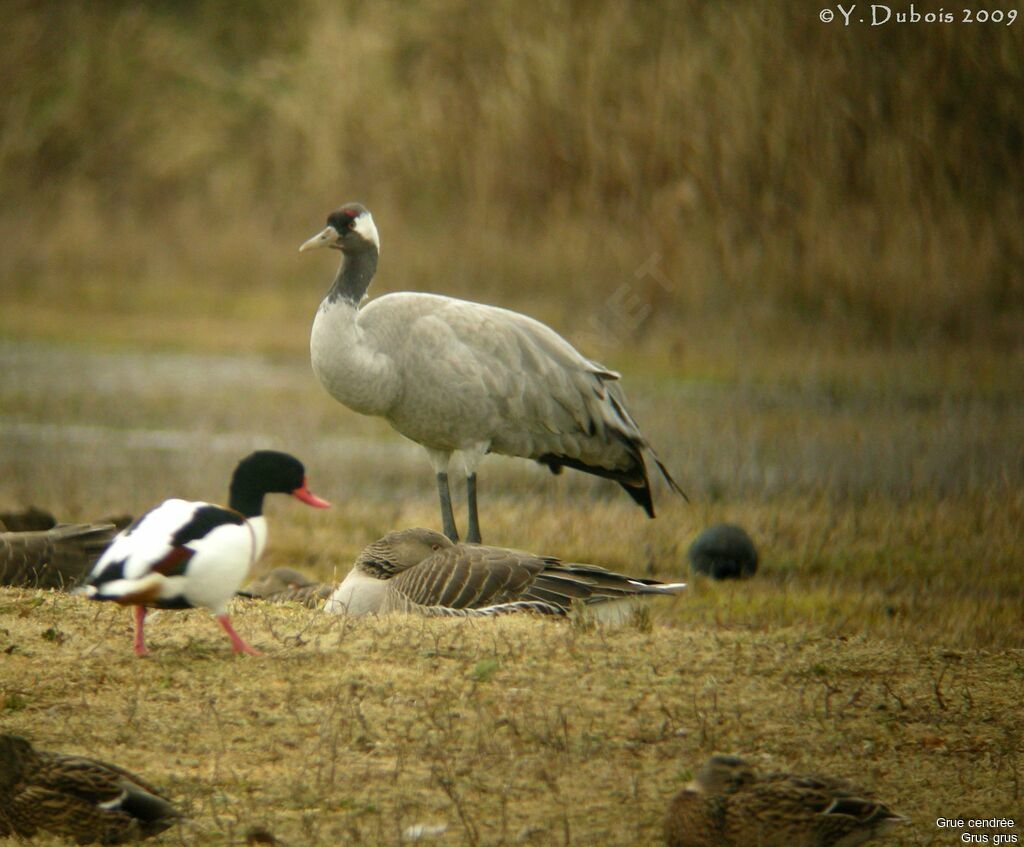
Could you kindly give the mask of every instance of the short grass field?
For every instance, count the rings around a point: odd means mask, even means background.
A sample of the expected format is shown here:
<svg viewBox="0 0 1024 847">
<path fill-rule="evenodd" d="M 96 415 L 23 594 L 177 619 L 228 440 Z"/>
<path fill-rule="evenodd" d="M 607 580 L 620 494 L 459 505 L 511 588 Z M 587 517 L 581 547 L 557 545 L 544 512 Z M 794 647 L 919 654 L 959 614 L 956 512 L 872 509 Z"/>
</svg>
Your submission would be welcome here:
<svg viewBox="0 0 1024 847">
<path fill-rule="evenodd" d="M 957 833 L 935 827 L 937 817 L 1021 817 L 1024 771 L 1021 700 L 1024 689 L 1021 553 L 1020 364 L 974 351 L 874 355 L 834 353 L 812 362 L 780 353 L 674 367 L 617 359 L 638 418 L 691 497 L 687 504 L 657 486 L 658 519 L 649 522 L 616 487 L 574 473 L 557 478 L 523 461 L 489 458 L 481 469 L 484 539 L 670 580 L 688 576 L 685 549 L 701 527 L 726 519 L 746 526 L 762 549 L 761 573 L 741 585 L 694 579 L 684 597 L 650 603 L 650 613 L 619 629 L 594 628 L 585 620 L 428 621 L 404 618 L 348 621 L 301 609 L 237 601 L 235 625 L 265 656 L 238 658 L 206 612 L 157 613 L 148 625 L 151 659 L 132 656 L 129 612 L 65 594 L 0 589 L 0 725 L 47 748 L 90 754 L 136 769 L 164 788 L 188 813 L 187 823 L 161 837 L 163 844 L 240 844 L 251 827 L 263 827 L 288 844 L 656 844 L 667 799 L 712 752 L 742 752 L 761 767 L 827 772 L 860 782 L 912 819 L 891 844 L 959 844 Z M 301 350 L 224 354 L 211 336 L 208 349 L 143 351 L 116 340 L 85 347 L 23 337 L 0 343 L 1 505 L 43 505 L 70 521 L 138 511 L 168 495 L 221 500 L 235 461 L 257 446 L 291 450 L 306 462 L 312 489 L 335 503 L 330 511 L 311 510 L 285 497 L 267 500 L 272 539 L 258 572 L 286 563 L 323 579 L 340 579 L 360 547 L 392 528 L 439 523 L 426 457 L 379 421 L 358 417 L 335 404 L 316 383 Z M 234 330 L 259 338 L 257 325 Z"/>
</svg>

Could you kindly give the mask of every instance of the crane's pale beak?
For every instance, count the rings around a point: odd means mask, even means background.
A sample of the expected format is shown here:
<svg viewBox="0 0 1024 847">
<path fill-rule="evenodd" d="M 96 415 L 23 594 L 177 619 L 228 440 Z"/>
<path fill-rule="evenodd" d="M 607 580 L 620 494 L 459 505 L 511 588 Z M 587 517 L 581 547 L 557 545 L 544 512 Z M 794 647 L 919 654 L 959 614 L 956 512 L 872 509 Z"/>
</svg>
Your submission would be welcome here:
<svg viewBox="0 0 1024 847">
<path fill-rule="evenodd" d="M 302 244 L 299 249 L 299 253 L 307 250 L 324 247 L 329 247 L 335 244 L 340 237 L 338 232 L 333 225 L 328 225 L 325 229 Z"/>
</svg>

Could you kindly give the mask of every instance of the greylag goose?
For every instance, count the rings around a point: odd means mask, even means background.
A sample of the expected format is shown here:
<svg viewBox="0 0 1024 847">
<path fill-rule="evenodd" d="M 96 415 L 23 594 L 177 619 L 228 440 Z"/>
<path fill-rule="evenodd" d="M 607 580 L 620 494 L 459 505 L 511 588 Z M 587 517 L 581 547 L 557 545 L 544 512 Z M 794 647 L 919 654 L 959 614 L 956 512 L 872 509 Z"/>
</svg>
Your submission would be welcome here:
<svg viewBox="0 0 1024 847">
<path fill-rule="evenodd" d="M 136 630 L 134 648 L 137 655 L 146 655 L 143 627 L 147 607 L 174 609 L 204 607 L 211 609 L 231 641 L 233 651 L 259 655 L 233 629 L 225 607 L 265 548 L 268 530 L 261 510 L 266 493 L 288 493 L 309 505 L 323 509 L 330 505 L 309 491 L 303 463 L 288 454 L 272 451 L 257 451 L 240 462 L 231 479 L 228 508 L 209 503 L 170 499 L 149 511 L 120 533 L 96 564 L 84 590 L 91 599 L 112 601 L 135 607 Z"/>
<path fill-rule="evenodd" d="M 314 318 L 310 342 L 312 367 L 325 388 L 336 400 L 360 414 L 384 417 L 398 432 L 425 447 L 436 476 L 444 533 L 455 542 L 458 538 L 447 477 L 453 456 L 467 479 L 468 542 L 481 541 L 477 505 L 477 465 L 488 452 L 533 459 L 559 474 L 564 466 L 614 480 L 653 518 L 654 511 L 644 454 L 649 454 L 672 489 L 685 497 L 628 412 L 617 373 L 585 357 L 550 327 L 515 311 L 429 293 L 401 292 L 362 302 L 377 268 L 380 240 L 371 213 L 358 203 L 347 204 L 329 215 L 325 229 L 302 244 L 300 251 L 326 247 L 342 251 L 340 270 Z"/>
<path fill-rule="evenodd" d="M 668 584 L 625 576 L 594 565 L 563 563 L 556 558 L 503 548 L 455 543 L 431 529 L 415 528 L 392 532 L 366 547 L 324 607 L 330 613 L 358 615 L 413 611 L 428 615 L 459 616 L 491 615 L 525 611 L 564 616 L 575 604 L 590 605 L 633 599 L 645 595 L 670 595 L 683 591 L 685 583 Z"/>
</svg>

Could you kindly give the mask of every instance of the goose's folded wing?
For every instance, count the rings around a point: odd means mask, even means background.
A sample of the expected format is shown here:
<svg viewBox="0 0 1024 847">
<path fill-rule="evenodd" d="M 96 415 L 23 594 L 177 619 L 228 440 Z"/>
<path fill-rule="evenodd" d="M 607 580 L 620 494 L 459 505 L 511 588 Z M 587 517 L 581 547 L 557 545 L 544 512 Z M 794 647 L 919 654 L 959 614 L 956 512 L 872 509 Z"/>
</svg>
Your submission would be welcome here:
<svg viewBox="0 0 1024 847">
<path fill-rule="evenodd" d="M 547 564 L 547 560 L 516 551 L 482 546 L 457 545 L 437 551 L 415 566 L 389 580 L 389 590 L 396 592 L 413 603 L 424 606 L 442 606 L 452 608 L 476 608 L 523 599 L 525 591 Z"/>
<path fill-rule="evenodd" d="M 592 603 L 643 595 L 669 595 L 678 593 L 685 589 L 685 583 L 667 584 L 654 580 L 626 576 L 595 565 L 557 562 L 557 560 L 545 568 L 523 596 L 565 606 L 574 601 Z"/>
<path fill-rule="evenodd" d="M 0 584 L 29 587 L 66 588 L 85 578 L 96 560 L 109 545 L 114 535 L 114 526 L 104 523 L 59 526 L 50 530 L 0 533 Z"/>
</svg>

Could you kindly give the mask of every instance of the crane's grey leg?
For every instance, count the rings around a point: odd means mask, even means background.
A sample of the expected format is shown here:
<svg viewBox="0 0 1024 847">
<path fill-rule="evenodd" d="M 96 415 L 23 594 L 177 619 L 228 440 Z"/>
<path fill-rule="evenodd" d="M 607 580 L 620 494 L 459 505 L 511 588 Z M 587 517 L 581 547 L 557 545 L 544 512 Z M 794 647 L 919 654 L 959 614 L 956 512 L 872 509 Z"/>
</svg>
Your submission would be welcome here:
<svg viewBox="0 0 1024 847">
<path fill-rule="evenodd" d="M 477 476 L 475 472 L 467 475 L 467 496 L 468 518 L 468 527 L 467 542 L 479 544 L 482 540 L 478 521 L 477 500 Z"/>
<path fill-rule="evenodd" d="M 476 469 L 480 461 L 490 450 L 490 442 L 481 442 L 468 445 L 455 452 L 457 464 L 461 464 L 466 478 L 467 490 L 468 526 L 467 543 L 480 543 L 482 539 L 479 524 L 477 504 L 477 476 Z"/>
<path fill-rule="evenodd" d="M 451 497 L 447 472 L 438 472 L 436 476 L 441 508 L 444 534 L 453 542 L 458 542 L 459 538 L 452 507 Z"/>
<path fill-rule="evenodd" d="M 459 537 L 453 513 L 448 473 L 452 452 L 430 448 L 426 448 L 431 464 L 435 472 L 440 502 L 444 534 L 453 542 L 459 542 Z"/>
</svg>

